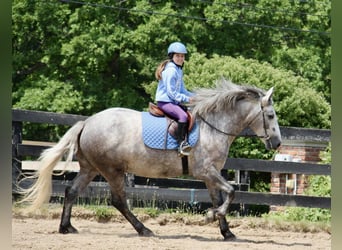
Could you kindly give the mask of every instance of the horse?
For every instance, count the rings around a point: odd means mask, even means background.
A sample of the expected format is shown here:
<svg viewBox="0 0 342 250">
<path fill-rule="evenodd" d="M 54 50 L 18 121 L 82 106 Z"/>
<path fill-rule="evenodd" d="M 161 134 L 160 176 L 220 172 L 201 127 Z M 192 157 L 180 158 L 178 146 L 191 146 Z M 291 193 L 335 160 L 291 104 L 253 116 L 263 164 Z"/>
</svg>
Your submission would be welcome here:
<svg viewBox="0 0 342 250">
<path fill-rule="evenodd" d="M 52 187 L 51 182 L 54 166 L 64 157 L 68 163 L 76 156 L 80 169 L 71 186 L 66 187 L 65 196 L 59 229 L 59 233 L 66 234 L 79 232 L 71 223 L 71 213 L 73 204 L 79 195 L 93 179 L 97 174 L 103 176 L 108 183 L 111 191 L 112 204 L 131 224 L 140 236 L 154 236 L 153 232 L 134 216 L 128 206 L 125 193 L 125 174 L 130 173 L 151 178 L 181 177 L 183 169 L 177 150 L 159 150 L 150 148 L 144 145 L 142 137 L 142 123 L 141 112 L 127 108 L 113 107 L 94 114 L 83 121 L 78 121 L 65 133 L 56 145 L 43 151 L 40 157 L 40 169 L 33 175 L 34 181 L 32 186 L 23 190 L 23 196 L 21 202 L 29 202 L 28 210 L 36 210 L 49 200 Z M 220 172 L 228 156 L 230 146 L 234 140 L 245 128 L 249 127 L 263 142 L 267 149 L 277 149 L 281 144 L 281 135 L 272 99 L 273 87 L 266 92 L 259 88 L 247 85 L 238 85 L 222 78 L 213 88 L 201 88 L 195 91 L 195 98 L 189 106 L 199 128 L 198 140 L 188 157 L 188 169 L 189 175 L 205 183 L 212 201 L 213 207 L 206 213 L 209 220 L 218 220 L 221 233 L 225 241 L 237 238 L 230 230 L 226 217 L 227 210 L 234 198 L 234 188 L 221 176 Z"/>
</svg>

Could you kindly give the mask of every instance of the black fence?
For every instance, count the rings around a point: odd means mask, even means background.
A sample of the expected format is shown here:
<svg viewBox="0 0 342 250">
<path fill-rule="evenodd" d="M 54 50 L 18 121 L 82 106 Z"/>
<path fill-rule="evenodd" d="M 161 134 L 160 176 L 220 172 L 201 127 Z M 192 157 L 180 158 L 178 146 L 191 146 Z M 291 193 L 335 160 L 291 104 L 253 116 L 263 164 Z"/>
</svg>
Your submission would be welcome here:
<svg viewBox="0 0 342 250">
<path fill-rule="evenodd" d="M 173 201 L 191 204 L 210 203 L 209 195 L 203 182 L 196 180 L 171 178 L 167 179 L 156 179 L 127 175 L 127 185 L 126 190 L 127 198 L 133 200 Z M 66 114 L 59 114 L 47 112 L 12 109 L 12 169 L 13 195 L 17 194 L 16 190 L 18 178 L 24 173 L 28 173 L 33 170 L 23 170 L 22 165 L 22 159 L 28 156 L 34 157 L 38 157 L 43 150 L 49 147 L 45 142 L 27 142 L 23 143 L 22 132 L 22 128 L 26 122 L 62 125 L 66 125 L 70 126 L 79 120 L 86 120 L 86 116 Z M 234 158 L 230 158 L 225 164 L 222 174 L 226 174 L 228 169 L 242 171 L 251 171 L 295 174 L 316 175 L 331 175 L 331 165 L 327 164 L 320 164 L 278 161 Z M 272 205 L 277 206 L 293 206 L 323 208 L 331 208 L 331 198 L 300 195 L 248 192 L 248 185 L 244 184 L 233 184 L 236 190 L 236 194 L 233 203 L 238 204 Z M 305 140 L 319 143 L 330 141 L 330 130 L 307 129 L 287 127 L 280 127 L 283 139 L 290 140 Z M 89 199 L 96 197 L 109 197 L 110 191 L 107 183 L 101 176 L 97 176 L 80 196 Z M 76 174 L 76 171 L 71 171 L 62 176 L 54 176 L 53 185 L 52 197 L 63 197 L 65 187 L 69 185 Z M 254 134 L 248 129 L 241 133 L 241 136 Z M 31 185 L 28 181 L 22 185 Z"/>
</svg>

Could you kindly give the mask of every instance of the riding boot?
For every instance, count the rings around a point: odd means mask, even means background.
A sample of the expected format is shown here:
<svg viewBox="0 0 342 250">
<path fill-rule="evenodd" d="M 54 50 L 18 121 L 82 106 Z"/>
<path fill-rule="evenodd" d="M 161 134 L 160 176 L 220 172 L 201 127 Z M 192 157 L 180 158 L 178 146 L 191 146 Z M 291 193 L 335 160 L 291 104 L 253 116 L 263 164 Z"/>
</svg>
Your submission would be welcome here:
<svg viewBox="0 0 342 250">
<path fill-rule="evenodd" d="M 179 151 L 180 156 L 187 156 L 189 155 L 192 148 L 191 147 L 189 143 L 187 142 L 186 137 L 188 130 L 188 123 L 178 122 L 177 139 L 179 146 L 178 153 Z"/>
</svg>

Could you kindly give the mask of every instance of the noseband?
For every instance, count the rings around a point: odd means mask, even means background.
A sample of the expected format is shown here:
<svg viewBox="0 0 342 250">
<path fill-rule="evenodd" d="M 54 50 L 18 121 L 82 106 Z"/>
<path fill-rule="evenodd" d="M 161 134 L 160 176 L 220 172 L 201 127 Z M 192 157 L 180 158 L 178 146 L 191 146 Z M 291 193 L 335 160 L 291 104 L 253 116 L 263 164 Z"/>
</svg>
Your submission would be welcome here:
<svg viewBox="0 0 342 250">
<path fill-rule="evenodd" d="M 265 134 L 260 136 L 256 135 L 247 135 L 244 137 L 256 137 L 265 139 L 269 144 L 270 135 L 267 132 L 268 125 L 267 127 L 266 123 L 264 107 L 261 104 L 260 106 L 260 110 L 248 124 L 246 127 L 248 127 L 252 124 L 254 123 L 260 113 L 262 113 L 263 123 L 264 133 Z M 236 134 L 228 133 L 217 128 L 206 120 L 200 115 L 197 116 L 206 124 L 211 128 L 214 130 L 227 136 L 238 136 L 238 134 Z"/>
</svg>

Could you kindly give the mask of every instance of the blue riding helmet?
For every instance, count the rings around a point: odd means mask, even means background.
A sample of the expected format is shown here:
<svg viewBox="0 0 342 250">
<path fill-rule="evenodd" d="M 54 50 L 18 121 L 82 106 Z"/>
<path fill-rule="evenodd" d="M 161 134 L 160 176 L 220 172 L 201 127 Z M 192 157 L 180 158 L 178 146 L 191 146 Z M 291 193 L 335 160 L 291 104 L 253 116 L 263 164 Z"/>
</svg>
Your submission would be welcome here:
<svg viewBox="0 0 342 250">
<path fill-rule="evenodd" d="M 187 54 L 187 51 L 185 45 L 179 42 L 173 42 L 175 43 L 171 43 L 168 48 L 168 55 L 172 54 L 173 53 L 178 53 Z"/>
</svg>

